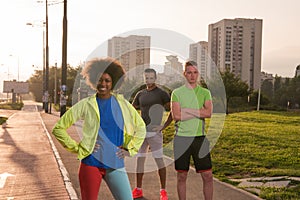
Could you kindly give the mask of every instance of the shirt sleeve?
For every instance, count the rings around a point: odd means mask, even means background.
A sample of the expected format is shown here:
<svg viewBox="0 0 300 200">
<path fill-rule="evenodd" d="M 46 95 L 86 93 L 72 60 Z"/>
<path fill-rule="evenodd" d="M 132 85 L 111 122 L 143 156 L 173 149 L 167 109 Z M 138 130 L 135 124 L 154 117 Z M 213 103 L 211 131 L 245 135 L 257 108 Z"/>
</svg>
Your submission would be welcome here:
<svg viewBox="0 0 300 200">
<path fill-rule="evenodd" d="M 67 133 L 67 129 L 73 124 L 80 118 L 80 109 L 77 109 L 79 104 L 80 103 L 76 104 L 68 110 L 64 114 L 58 121 L 55 125 L 52 131 L 53 134 L 56 138 L 61 144 L 61 145 L 69 151 L 75 153 L 77 153 L 79 144 Z"/>
<path fill-rule="evenodd" d="M 138 109 L 140 105 L 139 102 L 140 90 L 135 96 L 132 102 L 132 104 L 134 107 L 138 107 Z"/>
<path fill-rule="evenodd" d="M 209 100 L 213 100 L 212 99 L 211 93 L 208 89 L 205 97 L 205 101 Z"/>
<path fill-rule="evenodd" d="M 170 96 L 167 92 L 162 90 L 162 94 L 161 97 L 162 95 L 162 100 L 163 104 L 169 103 L 170 101 Z"/>
<path fill-rule="evenodd" d="M 125 132 L 127 135 L 124 139 L 125 148 L 127 148 L 130 154 L 130 156 L 134 156 L 138 151 L 143 143 L 146 135 L 146 126 L 143 120 L 140 115 L 133 106 L 128 103 L 126 108 L 127 109 L 123 111 L 126 112 L 125 117 L 128 118 L 123 120 L 125 120 Z M 130 122 L 128 123 L 126 123 L 126 122 Z"/>
<path fill-rule="evenodd" d="M 179 101 L 178 97 L 174 91 L 173 91 L 171 95 L 171 101 L 174 102 L 178 102 Z"/>
</svg>

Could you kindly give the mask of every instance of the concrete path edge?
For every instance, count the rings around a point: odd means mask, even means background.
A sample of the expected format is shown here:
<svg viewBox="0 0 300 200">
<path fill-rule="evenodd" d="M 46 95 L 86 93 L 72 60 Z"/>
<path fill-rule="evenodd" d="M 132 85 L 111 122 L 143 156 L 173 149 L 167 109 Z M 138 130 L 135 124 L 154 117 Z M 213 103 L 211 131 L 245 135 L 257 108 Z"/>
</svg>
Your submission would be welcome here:
<svg viewBox="0 0 300 200">
<path fill-rule="evenodd" d="M 214 181 L 218 182 L 218 183 L 226 186 L 233 189 L 233 190 L 237 190 L 240 191 L 240 192 L 250 196 L 254 198 L 254 199 L 261 200 L 262 200 L 261 198 L 249 192 L 234 186 L 227 183 L 221 181 L 216 178 L 214 178 Z"/>
<path fill-rule="evenodd" d="M 65 167 L 62 161 L 58 151 L 56 148 L 54 143 L 50 135 L 50 134 L 47 129 L 41 116 L 41 113 L 39 113 L 39 116 L 41 120 L 43 128 L 48 138 L 53 152 L 58 165 L 65 184 L 65 186 L 70 198 L 70 200 L 79 200 L 79 199 L 73 186 L 70 180 L 68 172 Z"/>
</svg>

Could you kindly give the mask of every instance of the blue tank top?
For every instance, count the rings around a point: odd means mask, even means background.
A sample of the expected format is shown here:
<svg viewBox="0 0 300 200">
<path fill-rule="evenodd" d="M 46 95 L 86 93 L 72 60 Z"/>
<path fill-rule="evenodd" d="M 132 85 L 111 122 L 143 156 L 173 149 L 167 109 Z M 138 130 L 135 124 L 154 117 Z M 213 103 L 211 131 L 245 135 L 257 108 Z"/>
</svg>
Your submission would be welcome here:
<svg viewBox="0 0 300 200">
<path fill-rule="evenodd" d="M 83 159 L 82 162 L 90 166 L 93 166 L 101 168 L 110 169 L 116 169 L 124 167 L 124 159 L 121 159 L 116 156 L 116 152 L 119 150 L 118 146 L 121 146 L 123 143 L 123 132 L 124 122 L 121 109 L 117 101 L 113 95 L 108 99 L 103 99 L 97 98 L 97 102 L 100 115 L 100 127 L 98 131 L 97 142 L 99 145 L 99 149 L 95 152 Z"/>
</svg>

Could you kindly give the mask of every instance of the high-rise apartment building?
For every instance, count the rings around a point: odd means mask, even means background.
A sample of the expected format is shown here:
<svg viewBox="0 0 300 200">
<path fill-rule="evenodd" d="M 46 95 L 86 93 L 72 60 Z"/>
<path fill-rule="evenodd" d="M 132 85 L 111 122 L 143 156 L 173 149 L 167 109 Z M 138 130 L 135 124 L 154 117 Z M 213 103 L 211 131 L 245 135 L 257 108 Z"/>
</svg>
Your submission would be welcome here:
<svg viewBox="0 0 300 200">
<path fill-rule="evenodd" d="M 241 78 L 242 80 L 247 82 L 250 88 L 254 89 L 258 89 L 260 87 L 261 63 L 262 34 L 262 19 L 253 19 L 237 18 L 235 19 L 224 19 L 216 23 L 209 25 L 208 51 L 209 55 L 216 66 L 220 71 L 224 71 L 228 69 L 233 73 Z"/>
<path fill-rule="evenodd" d="M 114 37 L 108 40 L 108 56 L 112 57 L 120 61 L 123 66 L 128 74 L 128 79 L 133 79 L 141 77 L 142 78 L 143 71 L 150 66 L 150 36 L 145 36 L 131 35 L 127 37 Z"/>
<path fill-rule="evenodd" d="M 206 81 L 207 79 L 207 71 L 208 53 L 208 42 L 204 41 L 201 41 L 196 43 L 190 44 L 189 53 L 189 60 L 191 60 L 197 62 L 200 73 L 202 79 Z"/>
</svg>

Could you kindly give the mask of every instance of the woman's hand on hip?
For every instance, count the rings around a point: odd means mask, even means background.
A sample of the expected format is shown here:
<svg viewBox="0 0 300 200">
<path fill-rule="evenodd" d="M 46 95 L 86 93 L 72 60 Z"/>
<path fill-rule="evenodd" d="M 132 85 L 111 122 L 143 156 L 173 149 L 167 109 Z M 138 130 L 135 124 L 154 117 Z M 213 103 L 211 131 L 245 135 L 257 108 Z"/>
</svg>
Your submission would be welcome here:
<svg viewBox="0 0 300 200">
<path fill-rule="evenodd" d="M 117 147 L 120 149 L 116 152 L 117 157 L 120 158 L 125 158 L 125 156 L 129 156 L 128 157 L 130 156 L 128 149 L 125 148 L 121 146 Z"/>
</svg>

